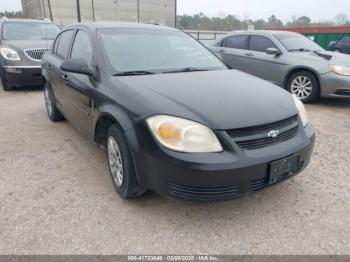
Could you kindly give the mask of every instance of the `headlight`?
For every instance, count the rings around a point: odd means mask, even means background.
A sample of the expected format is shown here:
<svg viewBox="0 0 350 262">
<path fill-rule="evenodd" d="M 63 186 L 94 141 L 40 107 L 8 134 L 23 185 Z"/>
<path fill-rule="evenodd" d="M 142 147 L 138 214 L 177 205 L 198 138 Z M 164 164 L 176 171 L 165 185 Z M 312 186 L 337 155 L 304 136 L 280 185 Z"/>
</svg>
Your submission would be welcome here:
<svg viewBox="0 0 350 262">
<path fill-rule="evenodd" d="M 0 54 L 1 52 L 2 57 L 8 60 L 14 60 L 18 61 L 21 60 L 21 59 L 17 52 L 14 50 L 10 48 L 5 47 L 1 47 L 0 50 Z"/>
<path fill-rule="evenodd" d="M 296 95 L 292 94 L 294 101 L 295 104 L 301 119 L 304 127 L 308 124 L 308 117 L 303 103 L 298 99 Z"/>
<path fill-rule="evenodd" d="M 217 152 L 224 151 L 221 145 L 213 131 L 207 127 L 199 123 L 181 118 L 164 115 L 158 115 L 148 118 L 146 121 L 151 131 L 157 140 L 164 146 L 172 150 L 183 152 L 192 153 Z"/>
<path fill-rule="evenodd" d="M 337 74 L 345 76 L 350 76 L 350 68 L 348 67 L 341 66 L 335 65 L 330 65 L 330 67 L 331 71 Z"/>
</svg>

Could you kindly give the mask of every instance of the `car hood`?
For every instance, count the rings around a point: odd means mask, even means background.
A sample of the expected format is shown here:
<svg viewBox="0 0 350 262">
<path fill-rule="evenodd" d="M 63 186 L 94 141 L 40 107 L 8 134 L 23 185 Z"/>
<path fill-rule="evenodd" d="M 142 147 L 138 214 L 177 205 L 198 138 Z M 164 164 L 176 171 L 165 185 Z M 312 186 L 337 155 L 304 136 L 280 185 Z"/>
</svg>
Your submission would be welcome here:
<svg viewBox="0 0 350 262">
<path fill-rule="evenodd" d="M 48 49 L 50 48 L 53 41 L 54 40 L 4 40 L 1 45 L 4 46 L 10 47 L 16 50 L 35 49 L 47 48 Z"/>
<path fill-rule="evenodd" d="M 324 62 L 324 63 L 329 65 L 333 64 L 345 66 L 349 66 L 350 68 L 350 56 L 346 54 L 339 53 L 327 51 L 325 51 L 321 53 L 323 54 L 329 57 L 330 58 L 324 57 L 322 56 L 312 52 L 296 52 L 290 53 L 290 54 L 295 57 L 302 58 L 308 61 L 317 63 Z"/>
<path fill-rule="evenodd" d="M 116 81 L 121 82 L 123 86 L 129 89 L 133 96 L 143 108 L 144 117 L 155 114 L 164 114 L 173 115 L 190 119 L 203 123 L 214 129 L 222 130 L 236 128 L 258 125 L 277 121 L 291 116 L 297 113 L 292 97 L 288 92 L 268 82 L 239 71 L 233 70 L 214 70 L 216 71 L 195 72 L 133 76 L 116 77 Z M 140 98 L 135 98 L 136 94 Z"/>
</svg>

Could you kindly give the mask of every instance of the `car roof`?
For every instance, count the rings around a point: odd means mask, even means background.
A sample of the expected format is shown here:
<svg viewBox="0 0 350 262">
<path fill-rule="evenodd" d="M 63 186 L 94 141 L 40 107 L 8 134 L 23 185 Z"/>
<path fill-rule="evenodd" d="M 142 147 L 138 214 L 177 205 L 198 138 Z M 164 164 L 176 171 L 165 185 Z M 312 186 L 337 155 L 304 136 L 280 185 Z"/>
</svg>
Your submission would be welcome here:
<svg viewBox="0 0 350 262">
<path fill-rule="evenodd" d="M 288 31 L 278 30 L 258 30 L 250 31 L 244 30 L 246 31 L 234 31 L 228 34 L 228 36 L 239 35 L 247 35 L 245 34 L 254 35 L 268 35 L 272 36 L 285 35 L 300 35 L 297 33 Z"/>
<path fill-rule="evenodd" d="M 83 26 L 93 30 L 99 29 L 116 28 L 145 29 L 154 29 L 173 30 L 177 30 L 177 29 L 156 24 L 133 23 L 131 23 L 133 22 L 84 22 L 80 23 L 77 23 L 66 26 L 64 29 L 74 28 L 78 26 Z"/>
</svg>

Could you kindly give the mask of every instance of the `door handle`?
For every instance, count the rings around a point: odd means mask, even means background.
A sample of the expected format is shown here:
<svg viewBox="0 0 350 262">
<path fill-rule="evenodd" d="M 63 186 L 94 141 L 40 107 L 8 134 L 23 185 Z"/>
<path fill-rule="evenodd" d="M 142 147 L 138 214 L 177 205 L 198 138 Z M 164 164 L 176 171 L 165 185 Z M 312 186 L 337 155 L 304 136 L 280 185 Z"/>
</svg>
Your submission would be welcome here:
<svg viewBox="0 0 350 262">
<path fill-rule="evenodd" d="M 226 53 L 226 50 L 222 49 L 217 50 L 221 53 Z"/>
<path fill-rule="evenodd" d="M 245 55 L 249 57 L 253 57 L 255 55 L 252 53 L 246 53 Z"/>
</svg>

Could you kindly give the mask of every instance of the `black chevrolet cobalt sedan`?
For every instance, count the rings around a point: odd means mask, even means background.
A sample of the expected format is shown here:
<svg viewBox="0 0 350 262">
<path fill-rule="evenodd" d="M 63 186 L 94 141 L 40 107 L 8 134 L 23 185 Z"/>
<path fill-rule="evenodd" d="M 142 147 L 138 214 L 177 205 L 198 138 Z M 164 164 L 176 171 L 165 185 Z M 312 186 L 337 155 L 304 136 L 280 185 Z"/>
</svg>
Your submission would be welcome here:
<svg viewBox="0 0 350 262">
<path fill-rule="evenodd" d="M 303 104 L 294 96 L 272 84 L 242 72 L 229 69 L 204 46 L 186 34 L 175 29 L 154 25 L 119 23 L 84 23 L 66 27 L 57 37 L 50 51 L 44 56 L 42 64 L 46 106 L 49 118 L 53 121 L 66 119 L 85 136 L 106 147 L 110 173 L 117 192 L 124 197 L 134 197 L 142 195 L 146 190 L 152 190 L 164 195 L 195 200 L 221 200 L 239 197 L 249 192 L 257 191 L 285 180 L 301 172 L 309 164 L 315 137 L 313 129 L 309 123 Z"/>
</svg>

